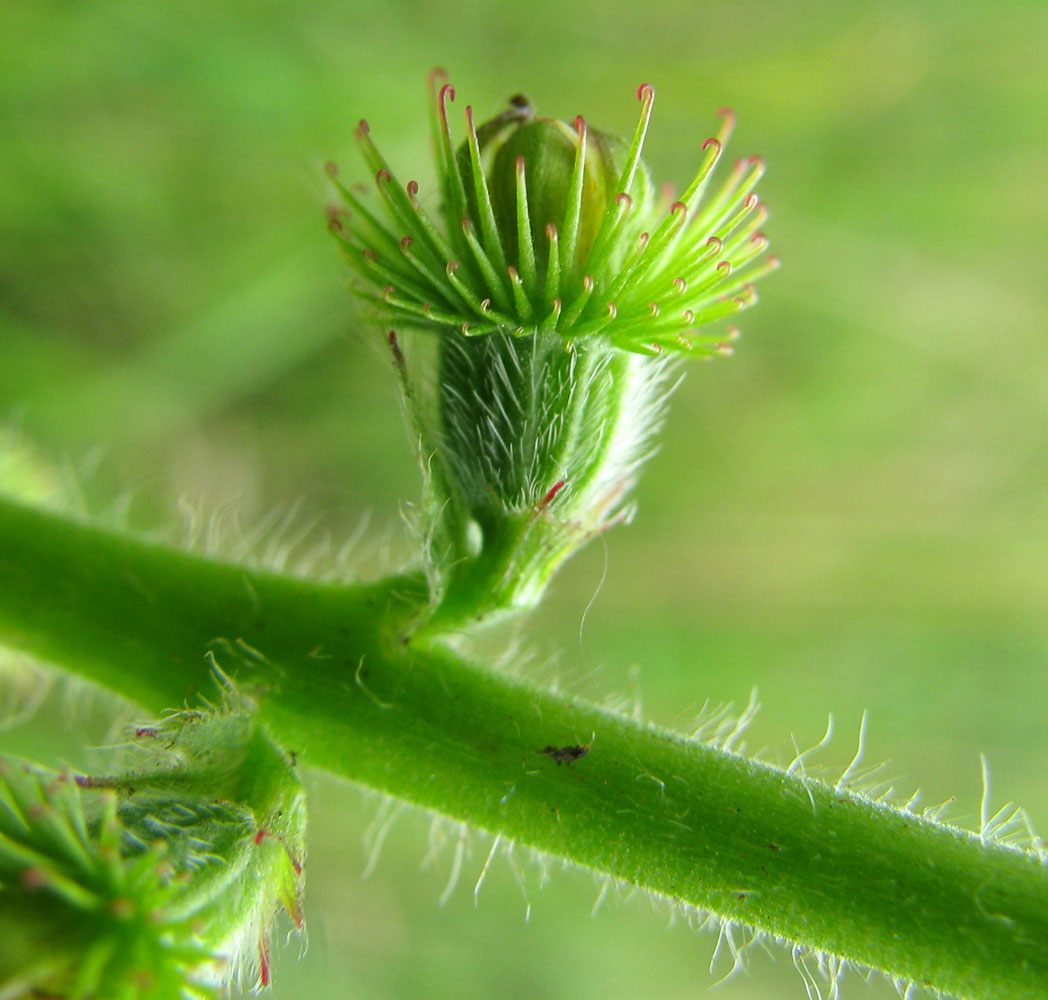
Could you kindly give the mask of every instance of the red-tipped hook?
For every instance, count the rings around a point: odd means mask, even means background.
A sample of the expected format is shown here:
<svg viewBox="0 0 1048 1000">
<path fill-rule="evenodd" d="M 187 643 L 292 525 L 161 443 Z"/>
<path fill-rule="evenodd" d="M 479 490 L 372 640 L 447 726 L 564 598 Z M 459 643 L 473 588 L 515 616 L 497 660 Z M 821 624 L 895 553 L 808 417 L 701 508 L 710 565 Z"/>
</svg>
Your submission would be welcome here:
<svg viewBox="0 0 1048 1000">
<path fill-rule="evenodd" d="M 545 510 L 563 488 L 566 484 L 566 480 L 560 480 L 554 484 L 541 500 L 535 505 L 535 512 L 540 513 Z"/>
<path fill-rule="evenodd" d="M 441 126 L 445 133 L 449 131 L 447 112 L 447 103 L 454 100 L 455 96 L 455 92 L 453 87 L 449 83 L 445 83 L 440 89 L 436 99 L 437 103 L 437 108 Z"/>
</svg>

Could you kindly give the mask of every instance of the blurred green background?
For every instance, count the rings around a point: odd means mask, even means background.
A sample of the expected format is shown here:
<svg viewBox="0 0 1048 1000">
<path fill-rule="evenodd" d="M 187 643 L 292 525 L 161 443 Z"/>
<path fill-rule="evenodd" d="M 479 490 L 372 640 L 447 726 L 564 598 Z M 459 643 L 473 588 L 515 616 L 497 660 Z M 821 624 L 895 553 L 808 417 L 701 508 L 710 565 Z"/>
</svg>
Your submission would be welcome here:
<svg viewBox="0 0 1048 1000">
<path fill-rule="evenodd" d="M 658 92 L 646 158 L 656 177 L 683 185 L 722 104 L 740 116 L 730 154 L 762 153 L 770 169 L 759 190 L 773 212 L 766 229 L 785 267 L 764 283 L 733 360 L 694 366 L 676 395 L 663 446 L 639 489 L 640 515 L 566 568 L 522 644 L 570 689 L 594 698 L 640 696 L 651 720 L 684 727 L 705 701 L 744 703 L 756 685 L 764 707 L 748 742 L 779 762 L 818 740 L 832 711 L 839 735 L 821 759 L 839 769 L 850 759 L 862 710 L 870 710 L 868 754 L 907 796 L 919 783 L 929 804 L 955 795 L 958 822 L 978 821 L 980 751 L 990 759 L 993 807 L 1015 799 L 1048 828 L 1048 570 L 1048 117 L 1048 10 L 1043 3 L 636 2 L 493 4 L 470 2 L 42 2 L 0 6 L 0 417 L 79 488 L 87 510 L 149 530 L 186 524 L 186 507 L 251 524 L 283 510 L 315 540 L 348 538 L 366 514 L 377 542 L 360 557 L 367 571 L 407 548 L 399 510 L 419 489 L 379 333 L 357 318 L 323 220 L 325 159 L 364 181 L 351 133 L 362 115 L 402 178 L 428 179 L 425 72 L 440 64 L 482 118 L 521 90 L 543 111 L 625 134 L 636 120 L 635 86 L 648 80 Z M 475 909 L 472 889 L 488 847 L 476 837 L 458 890 L 438 906 L 452 861 L 447 846 L 427 866 L 429 820 L 405 814 L 367 881 L 364 835 L 379 806 L 354 790 L 318 775 L 313 781 L 308 953 L 296 966 L 300 942 L 279 950 L 273 998 L 679 998 L 703 996 L 731 961 L 708 971 L 714 940 L 676 927 L 645 899 L 608 904 L 590 918 L 598 887 L 587 874 L 541 871 L 521 856 L 532 919 L 509 865 L 495 861 Z M 56 688 L 29 723 L 10 716 L 35 690 L 8 682 L 0 750 L 84 762 L 83 744 L 108 740 L 106 702 Z M 803 996 L 788 956 L 755 952 L 747 972 L 717 989 L 724 1000 Z M 851 978 L 850 997 L 893 997 L 887 984 Z"/>
</svg>

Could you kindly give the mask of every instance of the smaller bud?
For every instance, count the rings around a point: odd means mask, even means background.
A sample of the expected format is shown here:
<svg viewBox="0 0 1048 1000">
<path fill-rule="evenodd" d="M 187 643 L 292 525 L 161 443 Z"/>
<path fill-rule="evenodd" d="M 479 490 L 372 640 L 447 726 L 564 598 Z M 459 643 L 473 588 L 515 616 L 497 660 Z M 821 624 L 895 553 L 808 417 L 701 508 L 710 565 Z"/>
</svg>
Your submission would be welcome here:
<svg viewBox="0 0 1048 1000">
<path fill-rule="evenodd" d="M 282 907 L 299 927 L 305 813 L 303 792 L 289 760 L 263 735 L 249 703 L 229 692 L 222 708 L 176 713 L 152 725 L 138 727 L 131 736 L 141 763 L 116 777 L 92 777 L 58 773 L 19 760 L 0 759 L 0 996 L 125 997 L 129 1000 L 179 1000 L 217 996 L 224 987 L 251 977 L 259 986 L 269 983 L 268 938 L 277 909 Z"/>
</svg>

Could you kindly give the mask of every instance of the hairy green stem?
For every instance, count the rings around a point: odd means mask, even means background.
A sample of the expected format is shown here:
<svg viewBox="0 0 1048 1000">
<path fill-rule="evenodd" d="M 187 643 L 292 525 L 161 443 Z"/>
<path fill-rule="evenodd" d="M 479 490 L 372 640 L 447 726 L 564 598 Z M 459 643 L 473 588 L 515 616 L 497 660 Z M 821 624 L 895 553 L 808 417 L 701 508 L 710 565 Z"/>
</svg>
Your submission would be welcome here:
<svg viewBox="0 0 1048 1000">
<path fill-rule="evenodd" d="M 598 709 L 465 662 L 448 649 L 407 638 L 427 596 L 422 578 L 404 576 L 365 586 L 339 586 L 222 564 L 0 501 L 0 639 L 159 711 L 211 690 L 208 650 L 260 704 L 261 717 L 275 738 L 309 764 L 747 926 L 967 1000 L 1032 1000 L 1048 996 L 1048 868 L 1035 856 L 863 798 Z"/>
</svg>

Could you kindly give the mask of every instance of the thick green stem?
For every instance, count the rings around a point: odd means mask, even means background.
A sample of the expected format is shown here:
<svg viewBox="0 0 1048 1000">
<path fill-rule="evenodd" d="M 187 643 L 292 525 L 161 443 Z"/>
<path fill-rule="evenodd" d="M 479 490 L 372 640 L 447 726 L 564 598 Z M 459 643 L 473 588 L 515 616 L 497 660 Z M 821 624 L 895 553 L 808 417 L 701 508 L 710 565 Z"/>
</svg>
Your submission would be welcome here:
<svg viewBox="0 0 1048 1000">
<path fill-rule="evenodd" d="M 1048 868 L 1034 856 L 678 736 L 533 687 L 465 662 L 446 649 L 406 639 L 427 594 L 421 578 L 401 577 L 368 586 L 334 586 L 232 566 L 135 541 L 0 500 L 0 640 L 135 699 L 154 712 L 210 689 L 208 648 L 260 702 L 263 720 L 277 739 L 305 762 L 579 864 L 810 948 L 818 949 L 967 1000 L 1032 1000 L 1048 995 Z"/>
</svg>

